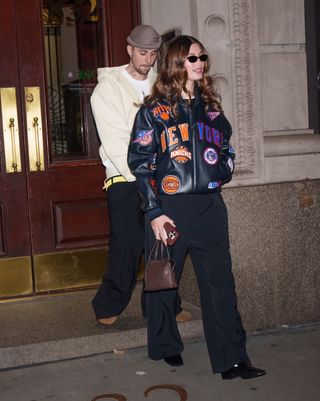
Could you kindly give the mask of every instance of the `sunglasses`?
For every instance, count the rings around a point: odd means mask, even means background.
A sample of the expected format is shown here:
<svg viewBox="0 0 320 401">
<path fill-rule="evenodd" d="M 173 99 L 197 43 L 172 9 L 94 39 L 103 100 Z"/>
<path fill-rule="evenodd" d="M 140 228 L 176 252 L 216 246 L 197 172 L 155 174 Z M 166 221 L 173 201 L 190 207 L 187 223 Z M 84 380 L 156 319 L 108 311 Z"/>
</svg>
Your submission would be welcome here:
<svg viewBox="0 0 320 401">
<path fill-rule="evenodd" d="M 190 63 L 194 63 L 197 62 L 198 59 L 203 62 L 207 61 L 208 60 L 208 56 L 207 54 L 203 54 L 199 56 L 191 55 L 186 57 L 186 58 Z"/>
</svg>

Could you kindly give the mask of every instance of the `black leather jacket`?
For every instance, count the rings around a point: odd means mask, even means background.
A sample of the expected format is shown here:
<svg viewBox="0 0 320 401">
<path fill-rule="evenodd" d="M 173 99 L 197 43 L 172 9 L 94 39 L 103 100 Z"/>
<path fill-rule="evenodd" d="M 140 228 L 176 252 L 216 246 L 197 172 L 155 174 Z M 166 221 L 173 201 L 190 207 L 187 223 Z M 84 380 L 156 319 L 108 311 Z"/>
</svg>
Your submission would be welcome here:
<svg viewBox="0 0 320 401">
<path fill-rule="evenodd" d="M 225 183 L 231 180 L 234 167 L 233 160 L 235 156 L 233 148 L 229 144 L 232 131 L 230 124 L 223 114 L 215 111 L 205 111 L 204 104 L 198 92 L 191 103 L 181 99 L 178 105 L 178 118 L 174 118 L 166 101 L 155 104 L 150 107 L 143 105 L 137 113 L 131 136 L 128 154 L 128 163 L 132 173 L 136 176 L 138 188 L 142 201 L 142 209 L 148 214 L 151 219 L 161 215 L 161 203 L 158 195 L 200 194 L 217 191 Z"/>
</svg>

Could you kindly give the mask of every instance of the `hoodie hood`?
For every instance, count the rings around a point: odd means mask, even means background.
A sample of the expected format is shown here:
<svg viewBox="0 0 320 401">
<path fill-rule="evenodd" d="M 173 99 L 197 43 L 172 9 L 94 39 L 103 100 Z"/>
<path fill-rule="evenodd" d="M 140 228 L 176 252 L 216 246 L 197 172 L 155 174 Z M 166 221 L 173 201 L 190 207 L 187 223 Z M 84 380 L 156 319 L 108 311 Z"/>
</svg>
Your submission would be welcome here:
<svg viewBox="0 0 320 401">
<path fill-rule="evenodd" d="M 105 77 L 120 73 L 123 70 L 129 65 L 127 64 L 125 65 L 113 67 L 108 67 L 98 68 L 97 71 L 97 79 L 99 83 L 104 77 Z"/>
</svg>

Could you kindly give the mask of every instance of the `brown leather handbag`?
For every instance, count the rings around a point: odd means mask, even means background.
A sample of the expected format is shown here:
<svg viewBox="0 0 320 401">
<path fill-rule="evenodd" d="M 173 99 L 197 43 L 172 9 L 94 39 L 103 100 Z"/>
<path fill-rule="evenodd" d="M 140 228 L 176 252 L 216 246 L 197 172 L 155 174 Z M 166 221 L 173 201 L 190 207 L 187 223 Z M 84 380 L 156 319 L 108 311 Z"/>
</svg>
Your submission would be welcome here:
<svg viewBox="0 0 320 401">
<path fill-rule="evenodd" d="M 168 247 L 160 240 L 156 240 L 154 245 L 150 253 L 148 262 L 145 269 L 145 273 L 144 280 L 145 284 L 144 291 L 158 291 L 170 289 L 174 289 L 178 288 L 174 270 L 175 268 L 175 262 L 170 257 Z"/>
</svg>

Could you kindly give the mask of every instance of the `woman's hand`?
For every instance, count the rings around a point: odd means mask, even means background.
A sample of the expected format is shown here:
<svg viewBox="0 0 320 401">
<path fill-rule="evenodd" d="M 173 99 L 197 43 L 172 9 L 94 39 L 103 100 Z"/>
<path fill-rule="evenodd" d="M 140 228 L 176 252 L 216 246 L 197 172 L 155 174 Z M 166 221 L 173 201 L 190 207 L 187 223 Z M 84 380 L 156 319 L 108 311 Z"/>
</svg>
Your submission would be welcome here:
<svg viewBox="0 0 320 401">
<path fill-rule="evenodd" d="M 167 222 L 168 222 L 175 227 L 174 221 L 167 216 L 165 215 L 161 215 L 151 221 L 151 226 L 153 230 L 155 236 L 157 240 L 162 240 L 164 244 L 167 244 L 167 235 L 163 225 Z"/>
</svg>

